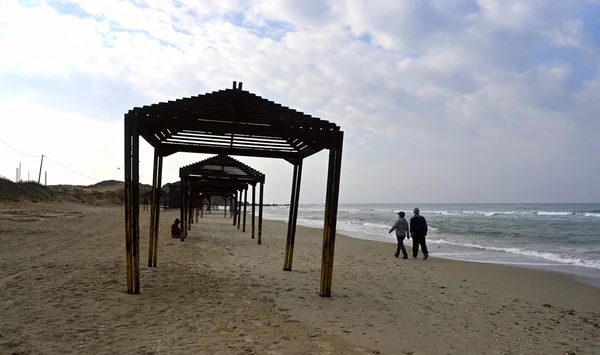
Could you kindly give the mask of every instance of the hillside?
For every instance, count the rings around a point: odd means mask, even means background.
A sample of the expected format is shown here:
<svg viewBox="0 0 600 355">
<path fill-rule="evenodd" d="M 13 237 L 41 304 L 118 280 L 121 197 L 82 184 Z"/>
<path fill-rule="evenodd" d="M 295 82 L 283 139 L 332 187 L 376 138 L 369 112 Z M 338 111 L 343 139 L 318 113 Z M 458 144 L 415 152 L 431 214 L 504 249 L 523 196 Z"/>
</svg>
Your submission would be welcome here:
<svg viewBox="0 0 600 355">
<path fill-rule="evenodd" d="M 44 186 L 33 182 L 26 182 L 16 183 L 6 179 L 0 178 L 0 202 L 71 202 L 96 205 L 105 204 L 124 204 L 124 182 L 113 180 L 103 181 L 93 185 L 85 186 L 63 185 Z M 151 189 L 151 185 L 140 184 L 140 203 L 143 194 Z"/>
</svg>

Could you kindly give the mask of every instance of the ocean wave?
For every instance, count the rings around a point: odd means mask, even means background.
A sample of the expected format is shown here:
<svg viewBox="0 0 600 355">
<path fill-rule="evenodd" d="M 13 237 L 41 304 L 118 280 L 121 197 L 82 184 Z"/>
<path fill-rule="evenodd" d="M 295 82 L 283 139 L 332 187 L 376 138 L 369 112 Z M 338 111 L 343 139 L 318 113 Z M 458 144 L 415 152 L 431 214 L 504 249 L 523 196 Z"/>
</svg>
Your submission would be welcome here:
<svg viewBox="0 0 600 355">
<path fill-rule="evenodd" d="M 567 217 L 572 216 L 581 217 L 600 218 L 600 210 L 572 211 L 551 211 L 537 210 L 525 211 L 521 210 L 507 211 L 488 211 L 466 210 L 422 210 L 422 215 L 462 216 L 502 217 L 503 216 L 526 216 L 533 217 L 537 216 L 544 217 Z M 338 214 L 353 214 L 362 215 L 376 213 L 396 214 L 401 209 L 362 208 L 351 207 L 339 207 Z M 309 205 L 307 206 L 300 206 L 299 210 L 302 212 L 323 212 L 325 207 L 317 205 Z M 279 211 L 284 210 L 289 210 L 289 206 L 274 206 L 268 207 Z M 411 216 L 410 211 L 406 209 L 407 219 Z"/>
<path fill-rule="evenodd" d="M 422 211 L 422 214 L 432 214 L 462 216 L 482 216 L 486 217 L 503 216 L 515 215 L 532 216 L 546 216 L 550 217 L 555 216 L 570 216 L 593 217 L 600 217 L 600 212 L 593 212 L 587 211 L 583 212 L 563 211 Z"/>
<path fill-rule="evenodd" d="M 438 239 L 428 239 L 429 244 L 443 244 L 489 251 L 502 252 L 538 258 L 559 263 L 589 268 L 600 269 L 600 260 L 592 260 L 580 257 L 569 255 L 563 255 L 555 253 L 538 251 L 512 247 L 502 247 L 488 246 L 467 242 L 459 242 L 442 238 Z"/>
</svg>

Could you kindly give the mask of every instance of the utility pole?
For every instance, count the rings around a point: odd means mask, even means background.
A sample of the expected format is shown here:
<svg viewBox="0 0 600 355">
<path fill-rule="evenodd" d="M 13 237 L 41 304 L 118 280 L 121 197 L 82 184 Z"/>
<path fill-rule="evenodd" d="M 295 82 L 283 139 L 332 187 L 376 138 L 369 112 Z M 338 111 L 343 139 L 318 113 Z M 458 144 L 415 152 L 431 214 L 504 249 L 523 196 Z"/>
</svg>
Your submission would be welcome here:
<svg viewBox="0 0 600 355">
<path fill-rule="evenodd" d="M 30 179 L 30 171 L 28 171 L 28 178 L 27 180 L 29 183 Z"/>
<path fill-rule="evenodd" d="M 19 169 L 17 166 L 16 171 L 16 175 L 15 182 L 18 183 L 18 179 Z"/>
<path fill-rule="evenodd" d="M 19 162 L 19 169 L 18 167 L 19 171 L 18 176 L 18 181 L 16 182 L 21 182 L 21 162 Z"/>
<path fill-rule="evenodd" d="M 47 186 L 47 171 L 45 171 L 45 186 Z"/>
<path fill-rule="evenodd" d="M 38 184 L 40 184 L 41 176 L 43 161 L 44 156 L 42 153 L 40 166 L 38 180 Z"/>
</svg>

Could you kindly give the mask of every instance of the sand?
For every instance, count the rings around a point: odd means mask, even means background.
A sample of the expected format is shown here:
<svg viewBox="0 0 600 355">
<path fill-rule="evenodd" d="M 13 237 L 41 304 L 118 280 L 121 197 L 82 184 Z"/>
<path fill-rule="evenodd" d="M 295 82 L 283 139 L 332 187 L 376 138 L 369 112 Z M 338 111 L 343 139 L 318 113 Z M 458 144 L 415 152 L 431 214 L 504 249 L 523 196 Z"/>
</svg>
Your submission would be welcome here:
<svg viewBox="0 0 600 355">
<path fill-rule="evenodd" d="M 434 248 L 429 260 L 414 259 L 404 260 L 393 257 L 395 245 L 354 239 L 338 235 L 333 284 L 333 298 L 318 297 L 322 232 L 317 229 L 298 227 L 292 272 L 282 271 L 286 224 L 279 222 L 265 221 L 262 245 L 231 225 L 232 221 L 215 212 L 194 224 L 185 243 L 168 237 L 170 224 L 179 211 L 162 212 L 157 268 L 147 268 L 147 243 L 149 212 L 141 211 L 141 295 L 126 295 L 123 207 L 94 207 L 76 204 L 13 204 L 0 207 L 0 354 L 460 354 L 600 354 L 600 289 L 574 281 L 561 274 L 499 265 L 454 261 L 436 258 Z"/>
</svg>

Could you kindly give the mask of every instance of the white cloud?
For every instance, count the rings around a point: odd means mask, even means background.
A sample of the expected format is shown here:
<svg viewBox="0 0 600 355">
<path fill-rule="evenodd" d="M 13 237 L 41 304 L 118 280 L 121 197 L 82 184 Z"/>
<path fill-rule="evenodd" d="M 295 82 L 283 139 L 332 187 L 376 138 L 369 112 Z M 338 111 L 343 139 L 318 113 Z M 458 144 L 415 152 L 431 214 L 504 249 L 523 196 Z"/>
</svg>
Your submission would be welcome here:
<svg viewBox="0 0 600 355">
<path fill-rule="evenodd" d="M 121 178 L 122 152 L 122 114 L 132 107 L 230 87 L 233 80 L 244 81 L 244 88 L 272 100 L 337 123 L 346 133 L 341 200 L 352 201 L 394 201 L 398 194 L 411 201 L 439 201 L 505 198 L 540 200 L 548 197 L 535 186 L 521 181 L 525 176 L 545 187 L 576 176 L 583 163 L 568 162 L 570 169 L 559 168 L 569 156 L 586 148 L 599 148 L 584 125 L 596 125 L 591 116 L 599 109 L 595 95 L 598 85 L 597 46 L 581 13 L 598 3 L 573 2 L 465 0 L 381 1 L 375 7 L 369 1 L 201 1 L 181 2 L 168 0 L 124 1 L 46 1 L 37 7 L 28 7 L 11 0 L 0 3 L 0 92 L 5 98 L 0 107 L 18 120 L 2 118 L 2 138 L 19 149 L 35 154 L 44 154 L 89 175 L 103 179 Z M 289 198 L 291 167 L 287 162 L 262 159 L 240 158 L 268 174 L 267 198 L 285 203 Z M 306 160 L 302 201 L 323 201 L 327 152 Z M 207 157 L 199 155 L 184 154 L 166 158 L 164 181 L 176 180 L 178 167 Z M 11 177 L 19 157 L 4 146 L 0 174 Z M 151 148 L 143 145 L 141 179 L 150 182 Z M 85 178 L 58 167 L 51 175 L 69 182 L 90 183 Z M 590 199 L 583 185 L 568 191 L 576 199 Z M 74 15 L 62 15 L 55 3 L 75 9 Z"/>
</svg>

